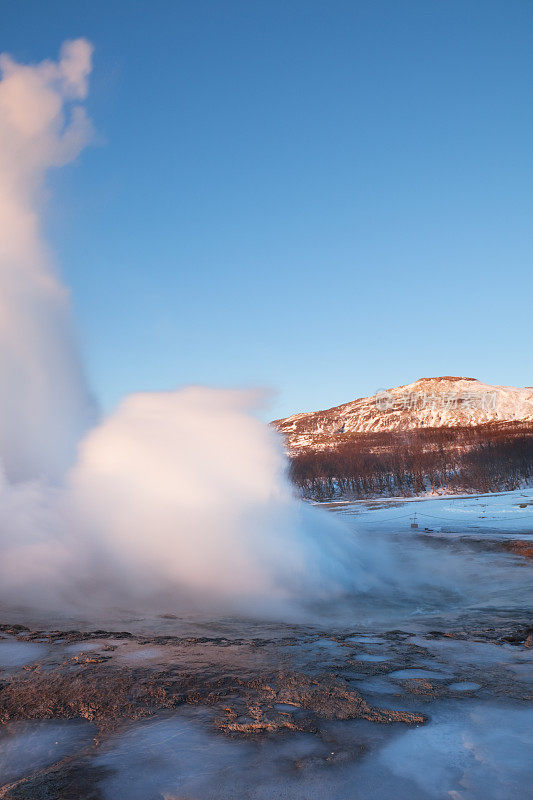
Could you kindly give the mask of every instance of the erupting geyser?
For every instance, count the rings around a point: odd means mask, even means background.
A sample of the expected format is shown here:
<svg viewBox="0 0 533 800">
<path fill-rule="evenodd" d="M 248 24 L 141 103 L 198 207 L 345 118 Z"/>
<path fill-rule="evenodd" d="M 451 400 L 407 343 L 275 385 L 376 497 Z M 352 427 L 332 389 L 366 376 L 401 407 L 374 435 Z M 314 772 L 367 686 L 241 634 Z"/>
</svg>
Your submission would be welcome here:
<svg viewBox="0 0 533 800">
<path fill-rule="evenodd" d="M 340 524 L 305 507 L 293 497 L 285 472 L 285 461 L 277 435 L 250 413 L 257 399 L 253 393 L 192 388 L 174 392 L 133 395 L 109 418 L 82 438 L 93 423 L 94 409 L 75 342 L 66 290 L 57 279 L 40 232 L 39 212 L 45 171 L 74 159 L 91 137 L 91 126 L 79 102 L 86 96 L 92 46 L 83 39 L 64 43 L 59 61 L 24 67 L 3 56 L 0 89 L 0 453 L 4 475 L 0 488 L 0 599 L 50 606 L 91 598 L 94 602 L 139 601 L 190 602 L 195 605 L 225 602 L 230 609 L 245 598 L 247 611 L 257 602 L 272 609 L 289 599 L 331 597 L 369 581 L 368 571 L 355 569 L 354 543 Z"/>
</svg>

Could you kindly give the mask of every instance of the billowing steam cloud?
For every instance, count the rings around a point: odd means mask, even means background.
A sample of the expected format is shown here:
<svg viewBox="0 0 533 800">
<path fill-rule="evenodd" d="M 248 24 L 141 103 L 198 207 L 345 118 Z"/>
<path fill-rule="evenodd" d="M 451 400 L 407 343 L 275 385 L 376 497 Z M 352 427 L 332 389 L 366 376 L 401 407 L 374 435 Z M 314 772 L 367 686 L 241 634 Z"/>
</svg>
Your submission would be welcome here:
<svg viewBox="0 0 533 800">
<path fill-rule="evenodd" d="M 294 499 L 285 475 L 285 460 L 277 436 L 250 413 L 258 398 L 249 393 L 192 388 L 170 393 L 136 395 L 126 400 L 115 414 L 87 434 L 92 408 L 72 330 L 67 293 L 54 273 L 39 227 L 45 171 L 74 159 L 91 137 L 91 126 L 79 102 L 86 96 L 92 48 L 84 39 L 64 44 L 59 62 L 24 67 L 3 56 L 0 102 L 0 456 L 5 474 L 0 481 L 0 600 L 53 607 L 78 599 L 82 602 L 185 602 L 195 605 L 218 603 L 234 609 L 245 599 L 247 610 L 256 602 L 273 609 L 291 599 L 339 596 L 349 589 L 367 587 L 370 574 L 345 531 L 333 519 L 323 518 Z M 72 468 L 80 439 L 80 456 Z"/>
<path fill-rule="evenodd" d="M 10 481 L 37 477 L 58 480 L 74 458 L 77 439 L 87 429 L 92 416 L 92 405 L 75 345 L 67 292 L 58 280 L 41 233 L 40 220 L 44 177 L 48 169 L 67 163 L 76 157 L 91 137 L 91 126 L 79 101 L 87 95 L 87 77 L 91 68 L 91 44 L 81 39 L 63 44 L 59 63 L 44 62 L 36 66 L 22 66 L 4 54 L 0 59 L 2 78 L 0 82 L 0 452 L 5 471 Z"/>
<path fill-rule="evenodd" d="M 174 392 L 129 396 L 116 413 L 91 431 L 81 443 L 79 461 L 67 476 L 65 487 L 53 489 L 38 482 L 0 486 L 0 599 L 19 604 L 38 602 L 56 610 L 62 605 L 100 608 L 112 605 L 151 609 L 206 608 L 259 613 L 287 613 L 290 604 L 334 598 L 376 586 L 368 555 L 359 549 L 350 533 L 332 517 L 319 513 L 294 499 L 285 475 L 285 458 L 277 435 L 250 413 L 258 398 L 253 393 L 192 387 Z"/>
<path fill-rule="evenodd" d="M 136 596 L 162 600 L 186 596 L 191 603 L 204 606 L 223 601 L 226 608 L 258 608 L 278 609 L 290 599 L 316 600 L 344 594 L 348 587 L 368 588 L 369 582 L 349 533 L 332 518 L 326 517 L 294 499 L 285 475 L 285 459 L 278 436 L 249 412 L 258 399 L 252 393 L 191 387 L 177 392 L 131 395 L 118 412 L 89 434 L 82 444 L 79 462 L 70 476 L 69 496 L 84 537 L 93 544 L 93 552 L 104 553 L 116 589 L 130 601 Z"/>
</svg>

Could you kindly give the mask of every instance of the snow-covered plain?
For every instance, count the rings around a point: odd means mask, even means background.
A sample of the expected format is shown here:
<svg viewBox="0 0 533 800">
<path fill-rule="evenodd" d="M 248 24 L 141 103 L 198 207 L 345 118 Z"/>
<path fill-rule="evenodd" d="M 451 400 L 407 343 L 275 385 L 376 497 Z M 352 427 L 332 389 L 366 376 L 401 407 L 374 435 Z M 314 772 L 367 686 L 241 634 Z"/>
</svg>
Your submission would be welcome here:
<svg viewBox="0 0 533 800">
<path fill-rule="evenodd" d="M 487 538 L 526 538 L 533 535 L 533 487 L 506 492 L 470 495 L 452 495 L 353 501 L 341 501 L 329 503 L 316 503 L 316 505 L 334 510 L 338 515 L 356 517 L 357 528 L 380 529 L 407 533 L 428 532 L 447 535 L 480 536 Z M 414 522 L 419 528 L 410 527 Z"/>
</svg>

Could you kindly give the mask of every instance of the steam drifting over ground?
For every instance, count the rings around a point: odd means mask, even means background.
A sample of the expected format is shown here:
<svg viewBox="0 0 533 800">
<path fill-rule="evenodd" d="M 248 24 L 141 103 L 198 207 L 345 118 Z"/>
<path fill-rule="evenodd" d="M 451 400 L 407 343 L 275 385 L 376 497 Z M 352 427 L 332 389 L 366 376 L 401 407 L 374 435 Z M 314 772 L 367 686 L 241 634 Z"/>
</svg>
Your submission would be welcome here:
<svg viewBox="0 0 533 800">
<path fill-rule="evenodd" d="M 57 609 L 63 602 L 106 606 L 118 603 L 164 609 L 192 607 L 272 613 L 284 611 L 286 602 L 337 597 L 356 589 L 370 588 L 371 580 L 351 535 L 338 520 L 303 505 L 294 498 L 285 475 L 285 461 L 280 442 L 272 431 L 252 415 L 249 404 L 255 399 L 247 392 L 192 388 L 162 394 L 139 394 L 128 398 L 114 415 L 92 430 L 81 443 L 79 460 L 60 489 L 40 483 L 3 484 L 2 597 L 19 603 L 46 602 Z"/>
<path fill-rule="evenodd" d="M 140 394 L 128 398 L 114 415 L 89 434 L 81 446 L 80 459 L 70 477 L 70 499 L 87 537 L 106 557 L 113 575 L 124 591 L 139 596 L 185 596 L 202 605 L 225 601 L 227 608 L 237 605 L 252 610 L 256 601 L 271 610 L 286 599 L 340 595 L 352 584 L 354 547 L 344 526 L 295 500 L 285 475 L 285 460 L 279 440 L 271 430 L 252 416 L 250 409 L 256 398 L 248 392 L 192 388 L 162 394 Z"/>
</svg>

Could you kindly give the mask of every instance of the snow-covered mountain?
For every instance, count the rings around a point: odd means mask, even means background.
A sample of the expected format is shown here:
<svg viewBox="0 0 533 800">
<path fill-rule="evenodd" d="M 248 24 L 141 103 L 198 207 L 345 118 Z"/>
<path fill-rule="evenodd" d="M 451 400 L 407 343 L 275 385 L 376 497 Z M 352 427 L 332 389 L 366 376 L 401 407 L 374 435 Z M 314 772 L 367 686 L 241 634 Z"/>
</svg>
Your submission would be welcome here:
<svg viewBox="0 0 533 800">
<path fill-rule="evenodd" d="M 346 434 L 357 433 L 408 430 L 413 428 L 468 427 L 494 422 L 533 421 L 533 387 L 522 388 L 489 385 L 472 378 L 446 376 L 420 379 L 414 383 L 378 392 L 372 396 L 358 399 L 327 410 L 298 414 L 273 422 L 274 426 L 285 436 L 290 450 L 295 451 L 304 448 L 323 449 L 344 438 Z"/>
</svg>

